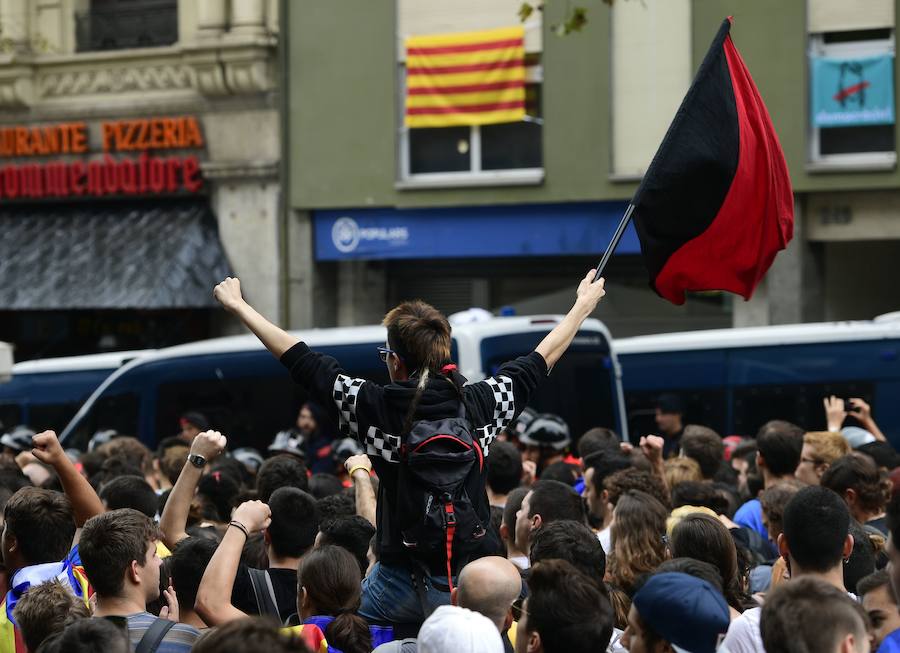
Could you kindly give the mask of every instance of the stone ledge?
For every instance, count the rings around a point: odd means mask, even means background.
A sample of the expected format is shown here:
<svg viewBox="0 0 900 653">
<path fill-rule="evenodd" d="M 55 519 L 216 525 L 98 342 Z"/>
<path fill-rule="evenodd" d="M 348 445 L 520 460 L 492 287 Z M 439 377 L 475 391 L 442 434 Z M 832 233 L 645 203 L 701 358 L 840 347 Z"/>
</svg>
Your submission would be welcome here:
<svg viewBox="0 0 900 653">
<path fill-rule="evenodd" d="M 206 162 L 201 164 L 201 169 L 206 179 L 216 181 L 225 181 L 233 179 L 277 179 L 279 172 L 279 163 L 275 161 L 238 161 L 234 162 Z"/>
<path fill-rule="evenodd" d="M 113 101 L 120 94 L 138 93 L 161 96 L 175 92 L 195 93 L 198 98 L 249 95 L 269 92 L 275 88 L 275 39 L 270 36 L 238 39 L 232 38 L 167 47 L 84 53 L 65 56 L 55 55 L 27 55 L 17 54 L 0 57 L 0 108 L 31 108 L 45 103 Z"/>
</svg>

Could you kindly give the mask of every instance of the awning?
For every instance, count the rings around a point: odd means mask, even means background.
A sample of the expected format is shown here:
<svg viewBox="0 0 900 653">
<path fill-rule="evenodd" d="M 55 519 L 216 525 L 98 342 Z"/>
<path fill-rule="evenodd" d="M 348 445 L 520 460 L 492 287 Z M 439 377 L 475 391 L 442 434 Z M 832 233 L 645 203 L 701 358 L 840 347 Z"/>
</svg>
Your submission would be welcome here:
<svg viewBox="0 0 900 653">
<path fill-rule="evenodd" d="M 218 235 L 216 222 L 207 203 L 194 201 L 157 201 L 119 203 L 98 202 L 49 206 L 23 205 L 0 207 L 0 310 L 113 309 L 147 309 L 202 308 L 214 306 L 212 288 L 231 272 Z"/>
</svg>

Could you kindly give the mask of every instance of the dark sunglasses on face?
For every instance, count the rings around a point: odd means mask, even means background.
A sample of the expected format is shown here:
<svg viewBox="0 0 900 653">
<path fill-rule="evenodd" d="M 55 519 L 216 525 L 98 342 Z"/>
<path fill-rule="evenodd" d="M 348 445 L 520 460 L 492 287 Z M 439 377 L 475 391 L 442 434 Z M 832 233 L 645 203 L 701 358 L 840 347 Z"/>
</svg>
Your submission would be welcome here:
<svg viewBox="0 0 900 653">
<path fill-rule="evenodd" d="M 393 350 L 386 347 L 380 347 L 380 346 L 376 348 L 380 359 L 383 362 L 387 362 L 388 356 L 392 354 L 400 358 L 400 356 Z"/>
</svg>

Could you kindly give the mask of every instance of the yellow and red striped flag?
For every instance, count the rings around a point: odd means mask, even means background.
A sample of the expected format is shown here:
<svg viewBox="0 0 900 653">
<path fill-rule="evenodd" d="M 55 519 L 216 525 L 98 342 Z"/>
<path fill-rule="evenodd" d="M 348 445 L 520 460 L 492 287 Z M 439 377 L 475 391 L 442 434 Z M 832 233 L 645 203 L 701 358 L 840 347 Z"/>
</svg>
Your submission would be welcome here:
<svg viewBox="0 0 900 653">
<path fill-rule="evenodd" d="M 406 98 L 405 125 L 411 128 L 479 125 L 521 121 L 525 115 L 525 72 L 524 27 L 514 27 L 473 32 L 411 37 L 406 39 Z"/>
</svg>

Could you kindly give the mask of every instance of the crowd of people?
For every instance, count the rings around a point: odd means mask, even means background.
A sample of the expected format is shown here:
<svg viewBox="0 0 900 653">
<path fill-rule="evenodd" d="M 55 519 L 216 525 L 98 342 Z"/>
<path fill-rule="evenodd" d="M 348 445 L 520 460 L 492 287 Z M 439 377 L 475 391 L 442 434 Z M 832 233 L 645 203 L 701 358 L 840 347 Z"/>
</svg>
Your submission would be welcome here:
<svg viewBox="0 0 900 653">
<path fill-rule="evenodd" d="M 580 284 L 572 311 L 531 353 L 503 365 L 493 378 L 467 384 L 450 360 L 450 326 L 440 313 L 423 302 L 404 302 L 386 315 L 387 341 L 379 350 L 392 382 L 384 386 L 348 376 L 332 358 L 318 354 L 259 315 L 244 301 L 235 278 L 216 286 L 216 298 L 254 332 L 308 393 L 295 428 L 278 434 L 269 450 L 229 449 L 227 438 L 199 412 L 184 414 L 180 433 L 150 449 L 133 437 L 101 432 L 86 452 L 66 452 L 54 433 L 15 429 L 0 438 L 0 503 L 3 507 L 0 652 L 182 653 L 188 651 L 399 653 L 597 652 L 660 653 L 859 653 L 900 651 L 900 539 L 900 460 L 862 399 L 824 398 L 828 431 L 812 431 L 786 421 L 769 421 L 752 437 L 723 437 L 707 426 L 688 424 L 679 397 L 662 396 L 657 409 L 658 432 L 630 445 L 602 426 L 574 436 L 562 417 L 532 410 L 528 403 L 605 292 L 591 271 Z"/>
</svg>

